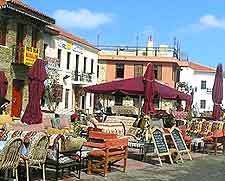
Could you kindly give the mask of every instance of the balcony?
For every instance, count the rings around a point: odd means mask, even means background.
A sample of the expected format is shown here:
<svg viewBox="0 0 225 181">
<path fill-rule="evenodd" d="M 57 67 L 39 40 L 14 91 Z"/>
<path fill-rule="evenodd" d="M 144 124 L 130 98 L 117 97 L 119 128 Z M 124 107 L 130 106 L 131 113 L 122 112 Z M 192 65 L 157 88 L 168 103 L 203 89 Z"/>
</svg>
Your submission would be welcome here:
<svg viewBox="0 0 225 181">
<path fill-rule="evenodd" d="M 72 78 L 73 84 L 78 84 L 76 85 L 80 84 L 79 85 L 83 84 L 84 85 L 92 82 L 93 80 L 93 73 L 88 73 L 80 72 L 82 73 L 74 71 L 73 73 L 72 71 Z"/>
<path fill-rule="evenodd" d="M 207 94 L 211 94 L 212 92 L 212 88 L 207 88 L 206 91 Z"/>
<path fill-rule="evenodd" d="M 14 46 L 13 45 L 12 52 L 12 64 L 19 64 L 24 65 L 24 47 Z"/>
<path fill-rule="evenodd" d="M 13 46 L 12 49 L 12 64 L 18 64 L 28 66 L 32 66 L 38 57 L 39 57 L 40 53 L 40 49 L 38 48 L 31 47 L 19 46 Z"/>
<path fill-rule="evenodd" d="M 168 46 L 162 47 L 164 46 L 158 47 L 144 47 L 126 46 L 113 46 L 101 45 L 97 47 L 102 50 L 102 54 L 105 55 L 112 55 L 135 56 L 147 56 L 166 57 L 174 57 L 179 58 L 179 52 L 176 48 Z"/>
</svg>

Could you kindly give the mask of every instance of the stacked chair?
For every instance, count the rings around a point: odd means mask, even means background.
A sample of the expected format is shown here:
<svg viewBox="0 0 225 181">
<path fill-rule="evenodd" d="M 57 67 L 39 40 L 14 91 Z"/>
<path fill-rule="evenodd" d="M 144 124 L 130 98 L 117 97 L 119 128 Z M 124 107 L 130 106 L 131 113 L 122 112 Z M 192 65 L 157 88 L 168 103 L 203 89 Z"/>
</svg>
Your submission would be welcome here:
<svg viewBox="0 0 225 181">
<path fill-rule="evenodd" d="M 103 173 L 104 176 L 106 176 L 112 165 L 117 162 L 124 159 L 123 170 L 125 173 L 127 165 L 128 149 L 128 139 L 126 138 L 117 138 L 117 135 L 108 133 L 98 132 L 90 132 L 89 135 L 89 141 L 83 145 L 89 147 L 94 148 L 94 149 L 88 153 L 88 168 L 87 170 L 88 174 L 92 174 L 94 172 Z"/>
<path fill-rule="evenodd" d="M 22 144 L 22 140 L 19 138 L 14 138 L 7 141 L 7 142 L 0 154 L 0 170 L 7 170 L 12 169 L 13 171 L 13 176 L 17 177 L 16 178 L 16 181 L 18 181 L 18 172 L 17 168 L 19 164 L 21 153 Z"/>
</svg>

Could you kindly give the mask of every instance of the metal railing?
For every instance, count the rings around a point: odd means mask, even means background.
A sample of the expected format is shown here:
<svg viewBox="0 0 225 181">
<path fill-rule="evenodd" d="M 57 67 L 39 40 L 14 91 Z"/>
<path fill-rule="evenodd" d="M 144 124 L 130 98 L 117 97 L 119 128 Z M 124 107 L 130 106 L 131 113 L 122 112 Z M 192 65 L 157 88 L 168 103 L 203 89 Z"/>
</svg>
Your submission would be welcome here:
<svg viewBox="0 0 225 181">
<path fill-rule="evenodd" d="M 82 73 L 74 71 L 72 73 L 72 79 L 75 81 L 82 82 L 86 82 L 87 83 L 92 82 L 93 78 L 93 73 L 88 73 L 80 72 Z"/>
<path fill-rule="evenodd" d="M 163 47 L 144 47 L 126 46 L 115 46 L 101 45 L 97 47 L 104 52 L 105 50 L 106 52 L 108 51 L 116 55 L 122 55 L 127 53 L 128 54 L 139 56 L 141 55 L 144 56 L 157 56 L 174 57 L 178 58 L 179 56 L 179 52 L 176 48 L 167 46 Z"/>
</svg>

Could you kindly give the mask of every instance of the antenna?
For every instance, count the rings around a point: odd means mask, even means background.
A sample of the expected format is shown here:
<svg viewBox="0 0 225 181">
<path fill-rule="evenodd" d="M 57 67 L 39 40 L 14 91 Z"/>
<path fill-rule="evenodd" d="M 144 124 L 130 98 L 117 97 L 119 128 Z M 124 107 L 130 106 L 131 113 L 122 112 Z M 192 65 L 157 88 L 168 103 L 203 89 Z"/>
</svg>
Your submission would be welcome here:
<svg viewBox="0 0 225 181">
<path fill-rule="evenodd" d="M 99 47 L 100 35 L 100 33 L 97 33 L 97 44 L 96 42 L 97 47 Z"/>
<path fill-rule="evenodd" d="M 138 51 L 139 43 L 139 33 L 137 31 L 136 40 L 136 57 L 138 55 Z"/>
</svg>

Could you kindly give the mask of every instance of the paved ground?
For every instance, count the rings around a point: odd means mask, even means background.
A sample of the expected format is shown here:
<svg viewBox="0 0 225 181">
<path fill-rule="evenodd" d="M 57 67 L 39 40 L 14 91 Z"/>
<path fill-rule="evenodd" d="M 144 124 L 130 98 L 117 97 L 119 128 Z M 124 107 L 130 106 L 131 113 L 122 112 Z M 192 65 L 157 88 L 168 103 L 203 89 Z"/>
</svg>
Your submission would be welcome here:
<svg viewBox="0 0 225 181">
<path fill-rule="evenodd" d="M 179 163 L 172 165 L 164 163 L 162 167 L 155 165 L 132 160 L 129 160 L 129 168 L 127 173 L 122 173 L 118 171 L 115 171 L 107 176 L 107 178 L 105 178 L 98 176 L 87 178 L 84 174 L 81 179 L 82 180 L 96 181 L 107 180 L 116 181 L 121 180 L 128 181 L 133 180 L 142 181 L 146 180 L 157 181 L 225 181 L 225 156 L 223 155 L 213 156 L 215 155 L 211 155 L 193 154 L 194 160 L 190 161 L 187 160 L 183 163 Z"/>
<path fill-rule="evenodd" d="M 182 163 L 180 162 L 172 165 L 168 163 L 163 162 L 163 168 L 157 165 L 158 162 L 153 162 L 149 160 L 142 162 L 137 160 L 131 159 L 128 160 L 128 169 L 127 173 L 122 173 L 124 172 L 119 171 L 120 167 L 114 167 L 111 173 L 105 178 L 99 175 L 88 175 L 83 171 L 80 180 L 87 181 L 101 181 L 106 180 L 113 181 L 117 181 L 121 180 L 126 181 L 143 181 L 147 180 L 156 181 L 225 181 L 225 155 L 220 154 L 216 156 L 212 154 L 209 155 L 205 154 L 195 153 L 191 156 L 193 156 L 193 161 L 186 160 Z M 78 180 L 72 176 L 72 172 L 65 178 L 61 181 L 71 181 Z M 53 181 L 56 179 L 51 179 L 51 176 L 54 177 L 54 173 L 47 172 L 48 177 L 47 180 Z M 37 181 L 40 179 L 32 179 Z"/>
</svg>

